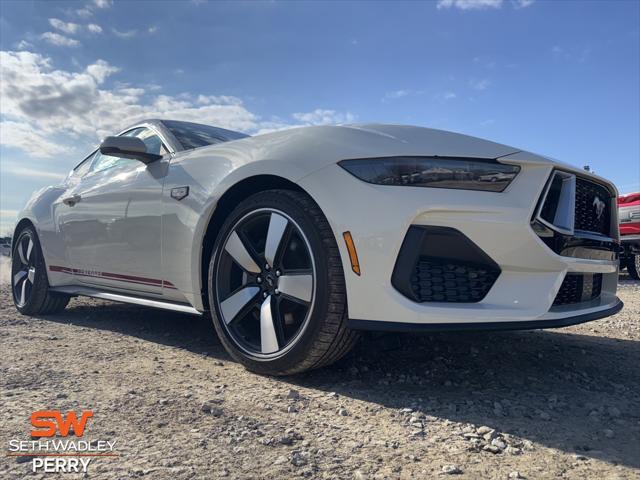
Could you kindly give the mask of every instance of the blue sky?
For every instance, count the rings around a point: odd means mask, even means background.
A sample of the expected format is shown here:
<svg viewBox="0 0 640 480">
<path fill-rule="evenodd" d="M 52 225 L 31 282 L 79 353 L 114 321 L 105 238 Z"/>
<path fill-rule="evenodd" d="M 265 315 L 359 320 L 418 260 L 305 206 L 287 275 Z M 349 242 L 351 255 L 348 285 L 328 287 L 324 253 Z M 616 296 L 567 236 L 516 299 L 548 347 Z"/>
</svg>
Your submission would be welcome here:
<svg viewBox="0 0 640 480">
<path fill-rule="evenodd" d="M 445 0 L 429 2 L 245 2 L 88 0 L 63 2 L 3 1 L 0 5 L 1 94 L 0 159 L 0 231 L 6 231 L 32 191 L 62 178 L 104 136 L 143 116 L 158 116 L 182 118 L 255 133 L 296 125 L 325 123 L 378 122 L 413 124 L 467 133 L 558 158 L 578 166 L 590 164 L 596 172 L 614 181 L 622 192 L 640 191 L 640 1 Z"/>
</svg>

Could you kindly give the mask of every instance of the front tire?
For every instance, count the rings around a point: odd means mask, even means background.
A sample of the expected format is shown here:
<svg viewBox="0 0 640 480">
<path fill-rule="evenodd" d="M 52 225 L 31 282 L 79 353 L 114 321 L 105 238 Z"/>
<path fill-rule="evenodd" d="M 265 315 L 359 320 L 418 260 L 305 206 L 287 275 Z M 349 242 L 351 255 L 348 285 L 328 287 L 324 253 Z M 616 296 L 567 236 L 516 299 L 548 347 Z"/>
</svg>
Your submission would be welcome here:
<svg viewBox="0 0 640 480">
<path fill-rule="evenodd" d="M 26 315 L 43 315 L 57 313 L 65 309 L 71 297 L 50 292 L 43 255 L 37 235 L 33 227 L 25 227 L 17 236 L 12 249 L 11 282 L 14 304 L 20 313 Z"/>
<path fill-rule="evenodd" d="M 272 190 L 256 194 L 239 204 L 224 222 L 213 249 L 208 278 L 208 291 L 214 325 L 222 343 L 231 356 L 250 370 L 268 375 L 288 375 L 320 367 L 336 361 L 349 351 L 357 339 L 357 333 L 346 328 L 347 313 L 345 284 L 340 255 L 330 226 L 317 205 L 306 194 L 285 190 Z"/>
</svg>

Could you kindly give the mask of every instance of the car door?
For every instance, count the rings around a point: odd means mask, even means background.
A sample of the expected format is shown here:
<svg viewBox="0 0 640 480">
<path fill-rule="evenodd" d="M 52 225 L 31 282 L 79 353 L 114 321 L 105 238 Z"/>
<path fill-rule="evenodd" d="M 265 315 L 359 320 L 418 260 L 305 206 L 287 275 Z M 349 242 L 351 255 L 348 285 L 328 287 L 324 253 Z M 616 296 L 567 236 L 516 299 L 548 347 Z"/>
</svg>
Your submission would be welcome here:
<svg viewBox="0 0 640 480">
<path fill-rule="evenodd" d="M 146 145 L 148 152 L 163 155 L 162 159 L 147 165 L 136 160 L 108 156 L 96 151 L 86 174 L 61 197 L 63 204 L 59 222 L 70 267 L 78 282 L 90 286 L 160 295 L 163 290 L 161 244 L 161 201 L 162 189 L 170 158 L 170 154 L 158 135 L 151 128 L 143 127 L 127 131 L 123 135 L 140 137 Z"/>
</svg>

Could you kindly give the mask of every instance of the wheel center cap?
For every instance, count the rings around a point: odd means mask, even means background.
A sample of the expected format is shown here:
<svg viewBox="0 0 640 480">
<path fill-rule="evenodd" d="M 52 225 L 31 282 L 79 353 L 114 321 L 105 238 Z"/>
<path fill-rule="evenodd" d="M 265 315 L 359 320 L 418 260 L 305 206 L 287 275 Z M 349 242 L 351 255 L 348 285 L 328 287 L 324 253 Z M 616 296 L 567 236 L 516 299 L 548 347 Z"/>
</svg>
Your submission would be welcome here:
<svg viewBox="0 0 640 480">
<path fill-rule="evenodd" d="M 268 287 L 270 288 L 274 288 L 277 284 L 276 278 L 271 274 L 268 274 L 266 277 L 266 282 Z"/>
</svg>

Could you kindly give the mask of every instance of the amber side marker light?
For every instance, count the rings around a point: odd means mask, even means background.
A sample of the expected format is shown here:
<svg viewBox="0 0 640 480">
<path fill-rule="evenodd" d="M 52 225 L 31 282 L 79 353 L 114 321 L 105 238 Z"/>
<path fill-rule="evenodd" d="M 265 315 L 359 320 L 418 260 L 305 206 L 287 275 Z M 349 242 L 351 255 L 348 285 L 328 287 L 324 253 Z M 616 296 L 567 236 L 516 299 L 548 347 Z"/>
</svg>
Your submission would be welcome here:
<svg viewBox="0 0 640 480">
<path fill-rule="evenodd" d="M 359 276 L 361 275 L 361 273 L 356 247 L 350 232 L 346 230 L 343 235 L 349 255 L 352 268 L 353 272 Z"/>
</svg>

